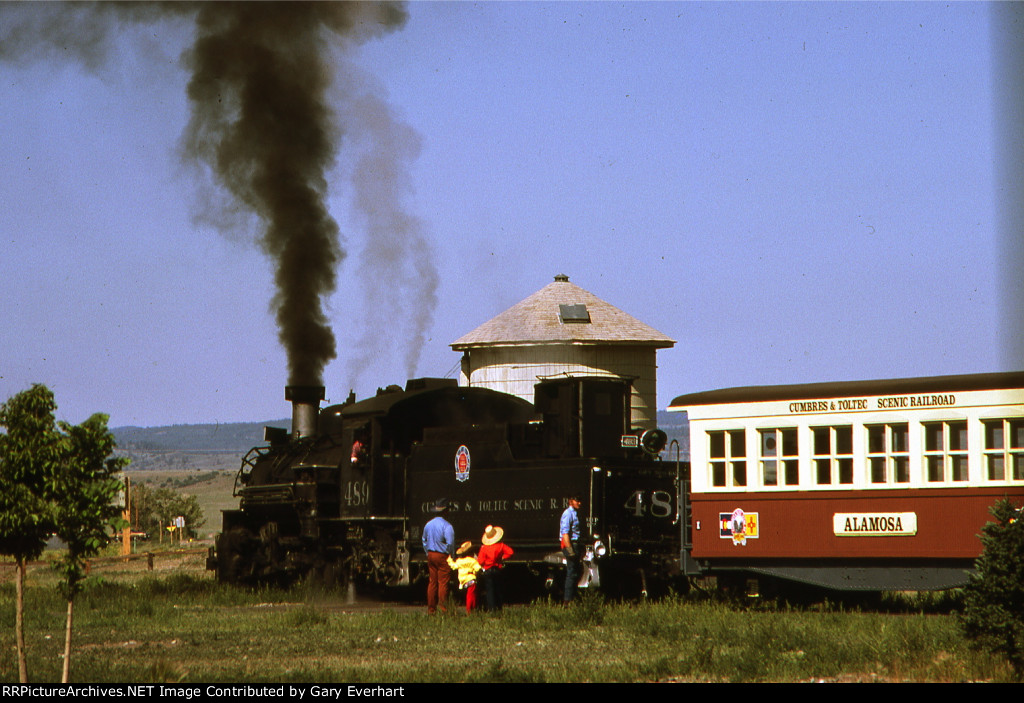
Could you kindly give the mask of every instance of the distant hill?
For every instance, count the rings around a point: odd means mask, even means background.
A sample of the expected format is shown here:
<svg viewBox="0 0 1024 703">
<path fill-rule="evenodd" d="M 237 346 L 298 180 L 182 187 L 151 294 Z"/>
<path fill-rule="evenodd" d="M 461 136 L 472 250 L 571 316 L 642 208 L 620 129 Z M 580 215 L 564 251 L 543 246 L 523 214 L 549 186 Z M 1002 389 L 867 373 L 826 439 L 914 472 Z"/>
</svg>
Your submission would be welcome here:
<svg viewBox="0 0 1024 703">
<path fill-rule="evenodd" d="M 112 431 L 120 448 L 149 451 L 246 451 L 253 446 L 263 442 L 263 426 L 282 427 L 286 429 L 290 427 L 290 419 L 263 422 L 203 424 L 186 424 L 146 428 L 130 426 L 113 428 Z"/>
<path fill-rule="evenodd" d="M 132 462 L 130 468 L 135 471 L 154 470 L 189 470 L 238 469 L 242 457 L 251 447 L 263 444 L 263 427 L 268 426 L 290 429 L 290 418 L 265 422 L 209 424 L 186 424 L 146 428 L 130 426 L 113 428 L 119 455 L 128 457 Z M 689 456 L 688 422 L 685 413 L 657 411 L 658 426 L 668 434 L 669 440 L 678 439 L 683 459 L 687 460 Z"/>
<path fill-rule="evenodd" d="M 290 428 L 290 419 L 263 422 L 210 424 L 187 424 L 145 428 L 131 426 L 112 428 L 118 447 L 118 454 L 131 460 L 130 468 L 135 471 L 156 470 L 195 470 L 238 469 L 242 456 L 252 447 L 263 443 L 263 427 L 268 426 Z"/>
</svg>

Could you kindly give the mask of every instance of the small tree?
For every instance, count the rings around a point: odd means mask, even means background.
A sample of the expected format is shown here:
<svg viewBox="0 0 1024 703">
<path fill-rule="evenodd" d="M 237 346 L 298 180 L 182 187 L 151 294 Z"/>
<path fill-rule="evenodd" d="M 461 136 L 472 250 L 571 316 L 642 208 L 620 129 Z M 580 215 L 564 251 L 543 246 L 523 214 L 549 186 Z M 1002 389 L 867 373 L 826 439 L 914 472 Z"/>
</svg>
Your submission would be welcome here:
<svg viewBox="0 0 1024 703">
<path fill-rule="evenodd" d="M 965 590 L 965 607 L 961 622 L 966 635 L 977 645 L 1007 658 L 1018 681 L 1024 676 L 1024 515 L 1007 499 L 1002 499 L 990 510 L 996 521 L 986 524 L 981 535 L 984 551 L 976 562 L 976 571 Z"/>
<path fill-rule="evenodd" d="M 27 682 L 27 665 L 24 635 L 24 582 L 27 562 L 40 556 L 54 527 L 53 505 L 49 499 L 51 483 L 60 466 L 62 441 L 55 428 L 54 413 L 56 406 L 52 392 L 44 386 L 37 384 L 11 398 L 0 406 L 0 427 L 6 430 L 0 437 L 0 553 L 13 556 L 16 561 L 16 614 L 15 627 L 20 682 Z"/>
<path fill-rule="evenodd" d="M 162 542 L 162 530 L 176 517 L 181 516 L 185 518 L 185 537 L 197 537 L 199 528 L 206 523 L 197 499 L 194 495 L 181 494 L 167 487 L 151 488 L 140 482 L 134 485 L 134 506 L 133 519 L 139 527 L 158 530 Z"/>
<path fill-rule="evenodd" d="M 114 503 L 122 486 L 118 476 L 128 459 L 111 457 L 115 444 L 114 437 L 107 427 L 108 415 L 95 414 L 78 427 L 61 422 L 63 453 L 61 470 L 54 477 L 51 487 L 55 502 L 55 522 L 57 535 L 67 544 L 67 552 L 58 565 L 63 577 L 62 587 L 67 601 L 64 660 L 62 682 L 69 682 L 74 598 L 81 590 L 87 559 L 96 555 L 107 543 L 110 530 L 121 527 L 120 508 Z"/>
</svg>

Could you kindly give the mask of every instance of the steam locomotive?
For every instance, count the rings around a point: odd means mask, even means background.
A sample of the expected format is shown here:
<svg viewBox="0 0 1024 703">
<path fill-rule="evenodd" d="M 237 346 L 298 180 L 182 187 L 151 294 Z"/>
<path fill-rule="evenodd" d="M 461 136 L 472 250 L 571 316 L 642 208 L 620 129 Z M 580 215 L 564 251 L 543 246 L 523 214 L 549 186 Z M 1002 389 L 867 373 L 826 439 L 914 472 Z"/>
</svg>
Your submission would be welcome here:
<svg viewBox="0 0 1024 703">
<path fill-rule="evenodd" d="M 581 520 L 589 537 L 586 577 L 595 586 L 644 590 L 671 577 L 678 568 L 680 549 L 679 466 L 657 459 L 668 438 L 659 430 L 638 431 L 629 426 L 631 382 L 610 377 L 575 377 L 542 381 L 536 386 L 534 403 L 489 389 L 459 386 L 451 379 L 418 379 L 379 390 L 374 397 L 319 409 L 323 387 L 289 386 L 285 392 L 293 407 L 292 432 L 267 427 L 264 446 L 255 447 L 245 456 L 234 487 L 240 508 L 224 512 L 223 529 L 207 562 L 222 583 L 289 582 L 311 575 L 332 582 L 398 587 L 416 582 L 422 572 L 421 532 L 437 499 L 447 498 L 457 540 L 477 540 L 487 525 L 501 525 L 515 554 L 509 566 L 522 567 L 535 580 L 557 585 L 563 562 L 558 547 L 558 520 L 571 494 L 582 497 Z"/>
</svg>

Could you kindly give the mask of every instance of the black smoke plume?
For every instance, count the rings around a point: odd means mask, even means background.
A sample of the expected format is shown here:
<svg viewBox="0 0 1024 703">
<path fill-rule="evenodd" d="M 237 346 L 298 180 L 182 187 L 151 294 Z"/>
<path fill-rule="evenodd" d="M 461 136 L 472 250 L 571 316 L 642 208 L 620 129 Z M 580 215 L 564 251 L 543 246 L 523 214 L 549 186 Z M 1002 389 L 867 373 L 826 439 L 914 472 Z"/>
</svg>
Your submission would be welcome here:
<svg viewBox="0 0 1024 703">
<path fill-rule="evenodd" d="M 208 2 L 200 3 L 0 3 L 0 60 L 11 62 L 73 60 L 94 71 L 104 64 L 121 26 L 127 23 L 150 23 L 173 17 L 194 19 L 196 38 L 182 58 L 192 74 L 187 89 L 193 113 L 182 140 L 185 153 L 199 168 L 204 182 L 215 191 L 207 200 L 228 208 L 236 215 L 257 217 L 259 245 L 274 260 L 277 291 L 272 305 L 289 362 L 289 385 L 323 385 L 323 367 L 336 356 L 336 342 L 322 304 L 335 289 L 337 268 L 344 257 L 337 225 L 326 208 L 327 176 L 336 159 L 340 133 L 326 95 L 333 81 L 329 49 L 345 49 L 400 27 L 407 18 L 404 6 L 390 3 L 344 2 Z M 420 301 L 432 302 L 436 278 L 430 257 L 418 257 L 431 263 L 422 279 Z M 379 222 L 401 223 L 402 217 L 371 217 L 371 230 L 379 230 Z M 415 235 L 406 245 L 422 251 L 426 241 Z M 400 235 L 382 249 L 404 245 Z M 380 247 L 369 246 L 368 255 L 379 255 Z M 393 179 L 395 174 L 385 173 L 380 179 Z M 418 354 L 418 342 L 409 346 Z"/>
<path fill-rule="evenodd" d="M 184 141 L 187 152 L 218 175 L 217 181 L 245 209 L 256 213 L 265 227 L 259 244 L 275 262 L 277 291 L 274 302 L 281 341 L 289 355 L 289 384 L 321 385 L 324 365 L 336 356 L 335 339 L 323 308 L 322 299 L 334 291 L 337 267 L 344 255 L 340 247 L 338 227 L 326 209 L 327 173 L 334 163 L 338 138 L 326 96 L 332 77 L 325 55 L 331 35 L 344 42 L 360 41 L 398 26 L 405 20 L 405 13 L 391 5 L 315 2 L 311 3 L 213 3 L 201 5 L 196 21 L 198 39 L 185 58 L 193 73 L 187 90 L 193 109 Z"/>
</svg>

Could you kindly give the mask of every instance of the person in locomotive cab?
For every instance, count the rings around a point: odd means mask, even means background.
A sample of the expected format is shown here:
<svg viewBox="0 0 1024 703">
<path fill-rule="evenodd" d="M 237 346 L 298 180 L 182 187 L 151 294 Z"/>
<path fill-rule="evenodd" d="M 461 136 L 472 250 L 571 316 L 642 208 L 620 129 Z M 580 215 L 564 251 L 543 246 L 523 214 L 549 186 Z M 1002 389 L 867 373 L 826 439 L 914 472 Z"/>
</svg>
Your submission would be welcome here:
<svg viewBox="0 0 1024 703">
<path fill-rule="evenodd" d="M 449 508 L 447 499 L 439 499 L 431 510 L 437 514 L 424 528 L 422 535 L 422 544 L 427 560 L 429 577 L 427 591 L 428 613 L 434 614 L 439 606 L 442 612 L 447 612 L 446 606 L 451 569 L 448 564 L 448 558 L 453 555 L 455 547 L 454 529 L 447 519 Z"/>
<path fill-rule="evenodd" d="M 580 579 L 582 571 L 582 552 L 580 524 L 578 513 L 580 506 L 580 500 L 578 495 L 573 495 L 568 498 L 569 507 L 562 513 L 559 530 L 561 551 L 566 561 L 566 573 L 563 602 L 568 603 L 574 599 L 577 591 L 577 585 Z"/>
<path fill-rule="evenodd" d="M 481 566 L 475 557 L 467 554 L 472 548 L 472 541 L 464 541 L 456 551 L 457 560 L 448 556 L 447 562 L 450 568 L 458 573 L 459 588 L 466 591 L 466 611 L 468 615 L 476 606 L 477 599 L 476 595 L 477 575 L 481 570 Z"/>
<path fill-rule="evenodd" d="M 482 538 L 482 545 L 477 556 L 477 560 L 482 568 L 481 583 L 485 590 L 485 600 L 487 612 L 501 610 L 504 601 L 503 584 L 503 576 L 504 560 L 512 556 L 514 552 L 510 547 L 502 542 L 503 536 L 503 529 L 498 526 L 487 525 Z"/>
<path fill-rule="evenodd" d="M 351 464 L 356 465 L 363 463 L 366 458 L 366 437 L 361 433 L 356 435 L 352 446 L 351 459 Z"/>
</svg>

